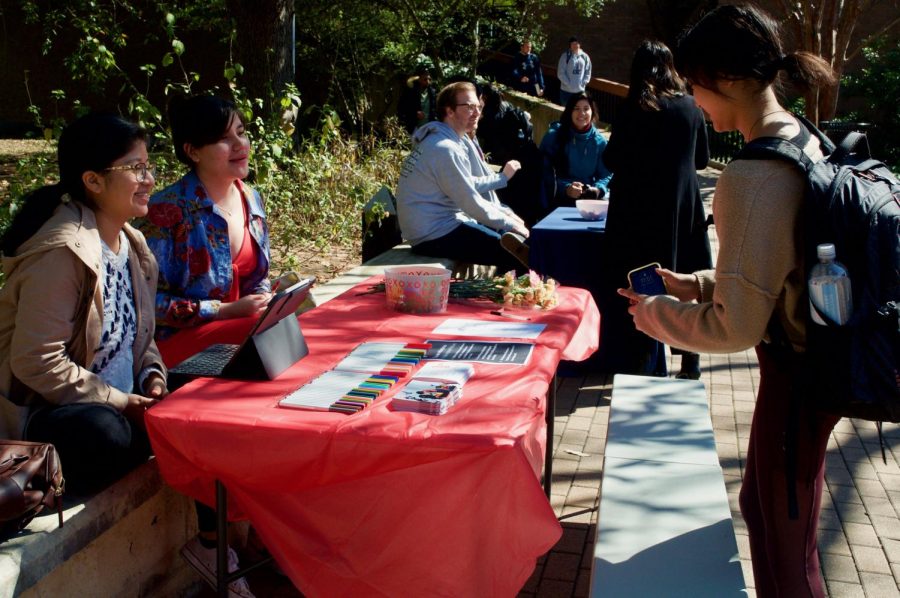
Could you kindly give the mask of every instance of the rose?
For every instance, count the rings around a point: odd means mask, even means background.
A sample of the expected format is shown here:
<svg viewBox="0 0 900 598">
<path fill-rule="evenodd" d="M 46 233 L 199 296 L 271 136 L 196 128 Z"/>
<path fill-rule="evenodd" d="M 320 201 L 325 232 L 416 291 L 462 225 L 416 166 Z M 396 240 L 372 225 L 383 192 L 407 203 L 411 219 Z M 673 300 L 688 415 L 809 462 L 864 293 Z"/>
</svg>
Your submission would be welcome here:
<svg viewBox="0 0 900 598">
<path fill-rule="evenodd" d="M 189 271 L 192 276 L 197 276 L 208 272 L 211 264 L 211 258 L 208 252 L 205 248 L 198 248 L 200 249 L 189 250 L 188 255 Z"/>
<path fill-rule="evenodd" d="M 148 220 L 160 228 L 167 228 L 173 226 L 182 220 L 182 211 L 175 205 L 167 203 L 161 203 L 159 204 L 151 205 L 148 212 Z"/>
</svg>

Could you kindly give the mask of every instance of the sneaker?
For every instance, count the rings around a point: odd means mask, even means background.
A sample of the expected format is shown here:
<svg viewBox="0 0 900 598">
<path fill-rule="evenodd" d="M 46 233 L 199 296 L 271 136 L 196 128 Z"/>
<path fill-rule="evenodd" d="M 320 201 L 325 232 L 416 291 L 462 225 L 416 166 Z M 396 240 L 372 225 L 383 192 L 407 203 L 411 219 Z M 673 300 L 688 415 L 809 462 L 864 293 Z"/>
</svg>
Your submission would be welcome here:
<svg viewBox="0 0 900 598">
<path fill-rule="evenodd" d="M 513 232 L 507 232 L 502 234 L 500 241 L 501 246 L 518 259 L 526 268 L 529 267 L 529 247 L 522 236 Z"/>
<path fill-rule="evenodd" d="M 216 548 L 206 548 L 200 543 L 199 538 L 195 537 L 182 547 L 181 552 L 182 557 L 215 589 L 217 579 Z M 245 578 L 241 577 L 229 584 L 228 593 L 229 598 L 255 598 Z M 234 550 L 229 545 L 228 550 L 228 571 L 232 572 L 238 569 L 238 558 Z"/>
</svg>

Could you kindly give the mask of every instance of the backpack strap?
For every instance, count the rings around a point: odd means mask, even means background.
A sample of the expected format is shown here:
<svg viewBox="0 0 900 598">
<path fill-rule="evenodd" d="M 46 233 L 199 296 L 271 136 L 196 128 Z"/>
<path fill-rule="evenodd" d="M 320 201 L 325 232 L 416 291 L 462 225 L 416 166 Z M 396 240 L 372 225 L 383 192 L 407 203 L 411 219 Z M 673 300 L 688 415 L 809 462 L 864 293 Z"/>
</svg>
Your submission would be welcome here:
<svg viewBox="0 0 900 598">
<path fill-rule="evenodd" d="M 800 146 L 790 140 L 773 137 L 758 137 L 743 147 L 734 159 L 776 159 L 789 162 L 799 167 L 802 171 L 807 172 L 813 167 L 813 163 Z"/>
</svg>

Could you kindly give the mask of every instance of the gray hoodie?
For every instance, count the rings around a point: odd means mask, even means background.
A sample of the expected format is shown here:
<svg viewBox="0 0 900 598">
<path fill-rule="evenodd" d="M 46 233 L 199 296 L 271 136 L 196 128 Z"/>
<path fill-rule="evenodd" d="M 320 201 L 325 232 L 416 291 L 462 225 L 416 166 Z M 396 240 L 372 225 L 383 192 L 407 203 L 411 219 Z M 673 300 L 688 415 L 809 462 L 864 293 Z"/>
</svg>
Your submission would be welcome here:
<svg viewBox="0 0 900 598">
<path fill-rule="evenodd" d="M 448 125 L 442 122 L 428 122 L 413 133 L 414 148 L 403 164 L 397 189 L 397 210 L 400 227 L 404 238 L 413 246 L 445 236 L 463 223 L 476 222 L 493 229 L 505 232 L 512 229 L 514 224 L 505 207 L 497 201 L 491 190 L 505 186 L 505 175 L 492 173 L 475 178 L 475 169 L 481 170 L 481 165 L 473 165 L 466 142 Z"/>
</svg>

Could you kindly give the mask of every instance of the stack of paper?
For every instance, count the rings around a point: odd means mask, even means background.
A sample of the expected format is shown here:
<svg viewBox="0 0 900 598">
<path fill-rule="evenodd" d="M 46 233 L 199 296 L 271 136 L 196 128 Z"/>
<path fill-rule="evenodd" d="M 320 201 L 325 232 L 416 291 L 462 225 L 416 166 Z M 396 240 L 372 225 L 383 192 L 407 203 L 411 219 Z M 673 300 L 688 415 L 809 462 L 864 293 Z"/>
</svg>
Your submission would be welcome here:
<svg viewBox="0 0 900 598">
<path fill-rule="evenodd" d="M 409 381 L 405 387 L 400 389 L 394 397 L 391 404 L 394 409 L 400 411 L 410 411 L 434 415 L 442 415 L 461 398 L 463 385 L 474 374 L 474 367 L 467 363 L 439 362 L 429 362 Z"/>
</svg>

